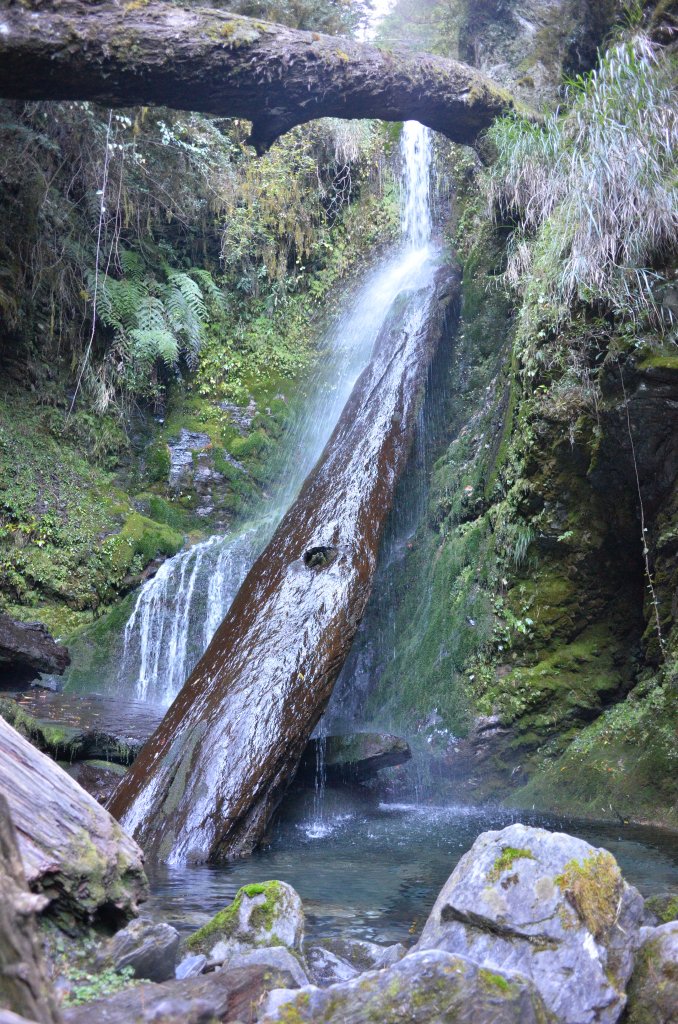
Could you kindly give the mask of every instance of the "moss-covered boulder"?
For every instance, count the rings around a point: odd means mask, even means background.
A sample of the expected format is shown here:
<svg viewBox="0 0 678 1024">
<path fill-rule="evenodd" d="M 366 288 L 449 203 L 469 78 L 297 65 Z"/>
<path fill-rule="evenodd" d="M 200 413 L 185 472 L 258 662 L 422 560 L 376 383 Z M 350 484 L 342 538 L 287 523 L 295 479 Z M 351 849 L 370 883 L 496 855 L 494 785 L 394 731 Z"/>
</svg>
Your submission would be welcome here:
<svg viewBox="0 0 678 1024">
<path fill-rule="evenodd" d="M 408 956 L 387 970 L 372 971 L 322 990 L 311 986 L 297 992 L 278 990 L 271 993 L 261 1020 L 267 1024 L 274 1021 L 296 1024 L 311 1022 L 315 1024 L 401 1024 L 404 1020 L 414 1024 L 547 1024 L 550 1018 L 536 989 L 527 979 L 510 972 L 486 969 L 464 957 L 432 949 Z"/>
<path fill-rule="evenodd" d="M 653 929 L 644 929 L 642 944 L 637 952 L 635 969 L 629 986 L 627 1020 L 628 1024 L 670 1024 L 678 1020 L 678 921 L 673 921 Z"/>
<path fill-rule="evenodd" d="M 460 862 L 439 895 L 416 948 L 420 950 L 435 948 L 463 954 L 489 968 L 496 966 L 519 972 L 534 982 L 548 1008 L 562 1024 L 615 1024 L 626 1004 L 625 988 L 633 967 L 633 950 L 644 915 L 642 896 L 625 882 L 612 854 L 571 836 L 516 824 L 499 831 L 483 833 Z"/>
<path fill-rule="evenodd" d="M 281 946 L 297 952 L 301 950 L 304 931 L 304 913 L 300 897 L 292 887 L 283 882 L 273 880 L 244 886 L 237 893 L 233 903 L 220 912 L 186 941 L 186 948 L 192 953 L 208 954 L 211 960 L 225 962 L 235 955 L 255 948 Z"/>
</svg>

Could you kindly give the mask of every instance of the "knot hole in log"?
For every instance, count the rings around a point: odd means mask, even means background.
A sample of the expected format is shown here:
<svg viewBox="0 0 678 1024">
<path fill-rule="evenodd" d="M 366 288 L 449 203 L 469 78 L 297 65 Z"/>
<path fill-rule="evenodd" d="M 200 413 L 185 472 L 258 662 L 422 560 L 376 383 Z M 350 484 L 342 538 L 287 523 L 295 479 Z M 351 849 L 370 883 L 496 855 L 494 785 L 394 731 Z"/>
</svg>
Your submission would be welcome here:
<svg viewBox="0 0 678 1024">
<path fill-rule="evenodd" d="M 305 565 L 310 569 L 318 570 L 326 568 L 335 561 L 339 553 L 337 548 L 325 546 L 316 546 L 308 549 L 305 553 L 303 557 Z"/>
</svg>

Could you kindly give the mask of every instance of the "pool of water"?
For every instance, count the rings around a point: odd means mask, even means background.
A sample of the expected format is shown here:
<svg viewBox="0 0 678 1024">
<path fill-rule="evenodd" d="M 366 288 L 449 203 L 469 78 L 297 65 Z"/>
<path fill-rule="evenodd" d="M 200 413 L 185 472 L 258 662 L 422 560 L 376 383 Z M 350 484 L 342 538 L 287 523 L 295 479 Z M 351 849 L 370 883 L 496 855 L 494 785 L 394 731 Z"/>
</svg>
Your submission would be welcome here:
<svg viewBox="0 0 678 1024">
<path fill-rule="evenodd" d="M 614 853 L 626 878 L 646 896 L 678 888 L 678 836 L 651 828 L 559 820 L 491 809 L 378 802 L 347 794 L 329 793 L 321 812 L 310 794 L 288 810 L 284 823 L 277 827 L 268 846 L 246 859 L 224 867 L 191 866 L 180 869 L 156 868 L 151 872 L 153 916 L 169 921 L 186 935 L 231 901 L 240 885 L 274 878 L 290 883 L 302 896 L 307 916 L 307 936 L 312 940 L 340 933 L 381 943 L 411 940 L 421 929 L 437 895 L 455 865 L 481 832 L 519 821 L 573 834 Z"/>
</svg>

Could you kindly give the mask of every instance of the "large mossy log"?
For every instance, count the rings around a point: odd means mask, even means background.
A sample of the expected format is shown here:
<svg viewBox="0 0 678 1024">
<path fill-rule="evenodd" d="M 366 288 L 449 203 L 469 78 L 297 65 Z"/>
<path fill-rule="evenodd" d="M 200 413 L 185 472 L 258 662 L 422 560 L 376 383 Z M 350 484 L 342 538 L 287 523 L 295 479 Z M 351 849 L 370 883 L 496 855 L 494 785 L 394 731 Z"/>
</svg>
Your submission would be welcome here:
<svg viewBox="0 0 678 1024">
<path fill-rule="evenodd" d="M 0 931 L 0 1007 L 42 1024 L 59 1024 L 61 1017 L 56 999 L 48 978 L 37 933 L 36 915 L 49 902 L 45 897 L 31 893 L 28 887 L 7 800 L 0 793 Z"/>
<path fill-rule="evenodd" d="M 162 722 L 113 796 L 110 808 L 150 855 L 172 863 L 233 858 L 248 852 L 257 844 L 299 761 L 315 725 L 324 710 L 363 613 L 370 591 L 380 539 L 398 479 L 407 459 L 430 358 L 441 333 L 444 309 L 455 289 L 449 270 L 427 275 L 428 286 L 400 297 L 377 342 L 372 360 L 359 379 L 325 451 L 267 547 L 252 568 L 222 625 Z"/>
<path fill-rule="evenodd" d="M 296 30 L 211 9 L 152 0 L 89 2 L 85 0 L 24 0 L 0 10 L 0 96 L 19 99 L 90 100 L 111 106 L 158 105 L 249 119 L 253 124 L 251 141 L 261 153 L 291 127 L 319 117 L 378 118 L 394 122 L 413 118 L 461 143 L 473 144 L 478 134 L 511 104 L 511 97 L 480 72 L 463 63 L 434 56 L 388 51 L 346 38 Z"/>
<path fill-rule="evenodd" d="M 147 887 L 141 850 L 105 809 L 52 760 L 34 747 L 0 717 L 0 790 L 6 798 L 18 837 L 18 843 L 26 879 L 33 891 L 46 897 L 50 914 L 60 921 L 84 923 L 99 922 L 113 926 L 122 924 L 137 912 L 139 902 L 146 897 Z"/>
</svg>

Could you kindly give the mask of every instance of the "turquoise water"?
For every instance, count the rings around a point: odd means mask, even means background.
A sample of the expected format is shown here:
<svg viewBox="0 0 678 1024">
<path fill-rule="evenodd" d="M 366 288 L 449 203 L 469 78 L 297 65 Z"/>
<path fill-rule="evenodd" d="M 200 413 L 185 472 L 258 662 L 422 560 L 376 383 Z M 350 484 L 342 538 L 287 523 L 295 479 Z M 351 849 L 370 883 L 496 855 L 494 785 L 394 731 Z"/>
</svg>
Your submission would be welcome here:
<svg viewBox="0 0 678 1024">
<path fill-rule="evenodd" d="M 178 869 L 156 868 L 152 874 L 152 913 L 176 925 L 184 934 L 199 926 L 231 900 L 241 885 L 273 878 L 288 882 L 301 894 L 307 914 L 307 935 L 311 940 L 339 933 L 382 943 L 411 940 L 421 929 L 439 891 L 459 859 L 481 832 L 519 821 L 577 835 L 597 846 L 604 846 L 615 855 L 627 880 L 647 896 L 678 888 L 678 836 L 651 828 L 566 821 L 493 810 L 380 803 L 357 795 L 330 793 L 323 818 L 314 816 L 311 797 L 302 798 L 298 806 L 288 805 L 285 823 L 277 827 L 268 846 L 247 859 L 225 867 L 195 866 Z"/>
</svg>

